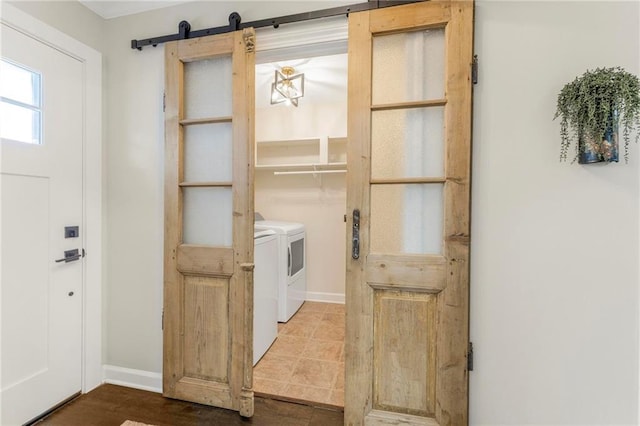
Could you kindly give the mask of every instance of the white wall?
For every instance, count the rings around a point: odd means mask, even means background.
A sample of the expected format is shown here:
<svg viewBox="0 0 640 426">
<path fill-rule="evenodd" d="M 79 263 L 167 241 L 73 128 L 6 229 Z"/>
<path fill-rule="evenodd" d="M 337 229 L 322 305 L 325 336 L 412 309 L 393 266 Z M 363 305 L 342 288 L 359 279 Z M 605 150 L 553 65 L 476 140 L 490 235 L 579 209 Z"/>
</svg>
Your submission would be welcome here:
<svg viewBox="0 0 640 426">
<path fill-rule="evenodd" d="M 104 20 L 83 5 L 76 1 L 39 1 L 11 0 L 6 2 L 20 9 L 34 17 L 63 32 L 102 53 L 105 45 L 104 32 Z"/>
<path fill-rule="evenodd" d="M 557 95 L 563 85 L 589 68 L 619 65 L 636 74 L 640 72 L 639 2 L 479 2 L 476 11 L 476 49 L 480 62 L 480 82 L 475 91 L 474 114 L 471 292 L 471 333 L 476 355 L 475 371 L 470 374 L 470 418 L 472 424 L 498 425 L 548 424 L 638 424 L 638 304 L 639 216 L 638 205 L 640 146 L 633 145 L 630 164 L 590 165 L 559 163 L 559 124 L 552 121 Z"/>
</svg>

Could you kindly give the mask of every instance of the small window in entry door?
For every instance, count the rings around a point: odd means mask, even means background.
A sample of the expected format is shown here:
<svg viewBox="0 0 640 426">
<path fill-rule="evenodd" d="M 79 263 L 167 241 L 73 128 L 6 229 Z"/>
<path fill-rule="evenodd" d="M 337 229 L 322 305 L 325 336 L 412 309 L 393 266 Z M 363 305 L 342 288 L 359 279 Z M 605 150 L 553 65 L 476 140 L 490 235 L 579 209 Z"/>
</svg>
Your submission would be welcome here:
<svg viewBox="0 0 640 426">
<path fill-rule="evenodd" d="M 42 144 L 41 131 L 42 124 L 41 85 L 41 75 L 6 59 L 0 59 L 0 139 L 32 144 Z"/>
</svg>

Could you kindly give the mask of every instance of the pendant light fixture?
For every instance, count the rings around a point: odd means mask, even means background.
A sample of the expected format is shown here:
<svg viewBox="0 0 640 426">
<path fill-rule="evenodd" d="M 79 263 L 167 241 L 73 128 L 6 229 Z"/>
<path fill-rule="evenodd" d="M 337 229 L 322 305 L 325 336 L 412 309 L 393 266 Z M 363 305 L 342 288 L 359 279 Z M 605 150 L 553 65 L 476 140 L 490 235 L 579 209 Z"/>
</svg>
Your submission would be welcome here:
<svg viewBox="0 0 640 426">
<path fill-rule="evenodd" d="M 271 88 L 271 104 L 285 103 L 288 105 L 298 106 L 298 99 L 304 96 L 304 73 L 295 74 L 295 69 L 289 66 L 285 66 L 280 70 L 275 70 L 275 78 Z"/>
</svg>

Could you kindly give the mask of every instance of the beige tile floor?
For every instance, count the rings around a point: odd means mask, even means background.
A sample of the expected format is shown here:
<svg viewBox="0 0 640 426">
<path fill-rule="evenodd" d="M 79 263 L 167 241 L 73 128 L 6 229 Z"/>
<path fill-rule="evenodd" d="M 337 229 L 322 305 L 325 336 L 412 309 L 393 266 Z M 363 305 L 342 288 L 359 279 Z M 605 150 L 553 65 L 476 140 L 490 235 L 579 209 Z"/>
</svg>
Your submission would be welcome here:
<svg viewBox="0 0 640 426">
<path fill-rule="evenodd" d="M 344 407 L 344 351 L 345 317 L 344 305 L 318 302 L 305 302 L 298 312 L 286 323 L 278 323 L 278 337 L 272 346 L 254 368 L 254 390 L 259 393 Z"/>
</svg>

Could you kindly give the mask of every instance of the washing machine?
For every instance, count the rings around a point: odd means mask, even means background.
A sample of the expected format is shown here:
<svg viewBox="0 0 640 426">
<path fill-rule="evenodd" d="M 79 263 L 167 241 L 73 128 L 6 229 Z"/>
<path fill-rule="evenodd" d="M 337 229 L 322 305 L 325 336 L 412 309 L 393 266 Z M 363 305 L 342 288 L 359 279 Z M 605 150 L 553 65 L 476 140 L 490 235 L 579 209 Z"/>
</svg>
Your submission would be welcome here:
<svg viewBox="0 0 640 426">
<path fill-rule="evenodd" d="M 287 322 L 297 311 L 303 303 L 306 297 L 306 232 L 304 224 L 299 223 L 268 220 L 255 220 L 255 230 L 272 230 L 277 234 L 278 242 L 278 322 Z"/>
<path fill-rule="evenodd" d="M 278 236 L 274 230 L 255 230 L 254 235 L 254 305 L 253 328 L 253 365 L 255 365 L 274 342 L 277 336 L 278 312 L 278 284 L 279 274 L 278 265 L 279 255 Z"/>
</svg>

